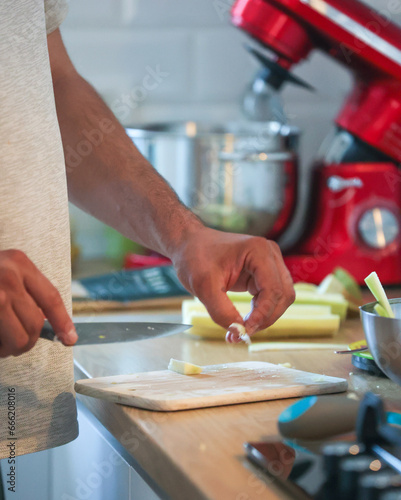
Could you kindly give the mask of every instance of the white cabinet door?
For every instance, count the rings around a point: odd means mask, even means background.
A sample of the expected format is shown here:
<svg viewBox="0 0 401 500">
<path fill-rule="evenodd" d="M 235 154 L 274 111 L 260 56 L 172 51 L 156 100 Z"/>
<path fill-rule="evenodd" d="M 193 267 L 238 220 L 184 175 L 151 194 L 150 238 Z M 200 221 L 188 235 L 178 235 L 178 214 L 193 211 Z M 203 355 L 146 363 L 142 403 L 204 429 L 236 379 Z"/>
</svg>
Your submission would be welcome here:
<svg viewBox="0 0 401 500">
<path fill-rule="evenodd" d="M 15 493 L 8 490 L 7 477 L 10 467 L 5 459 L 1 461 L 1 469 L 6 500 L 54 500 L 50 493 L 49 482 L 49 475 L 50 459 L 48 451 L 45 451 L 18 457 L 15 466 L 16 482 Z"/>
<path fill-rule="evenodd" d="M 122 447 L 101 425 L 95 418 L 82 404 L 78 403 L 79 437 L 73 442 L 54 449 L 19 457 L 17 464 L 17 484 L 16 493 L 7 492 L 7 464 L 2 460 L 2 473 L 6 494 L 6 500 L 160 500 L 160 498 L 133 467 L 138 467 L 130 456 Z"/>
<path fill-rule="evenodd" d="M 130 500 L 130 467 L 114 449 L 96 427 L 90 415 L 81 408 L 79 412 L 79 437 L 72 443 L 50 451 L 52 457 L 51 464 L 51 498 L 59 500 Z"/>
<path fill-rule="evenodd" d="M 160 500 L 160 498 L 148 485 L 136 471 L 132 466 L 130 469 L 130 481 L 131 485 L 130 500 Z"/>
</svg>

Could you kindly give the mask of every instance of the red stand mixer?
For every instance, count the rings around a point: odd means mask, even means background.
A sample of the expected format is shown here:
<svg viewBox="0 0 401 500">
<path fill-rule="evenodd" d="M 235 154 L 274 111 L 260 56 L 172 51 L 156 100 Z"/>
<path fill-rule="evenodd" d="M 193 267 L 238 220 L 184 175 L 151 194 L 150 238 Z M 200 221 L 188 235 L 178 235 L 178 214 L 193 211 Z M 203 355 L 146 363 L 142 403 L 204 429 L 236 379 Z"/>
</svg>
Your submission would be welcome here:
<svg viewBox="0 0 401 500">
<path fill-rule="evenodd" d="M 314 48 L 320 49 L 346 66 L 354 74 L 354 86 L 336 119 L 336 133 L 326 145 L 324 153 L 313 167 L 311 192 L 304 234 L 292 250 L 285 255 L 285 261 L 295 281 L 306 281 L 318 283 L 337 266 L 347 268 L 360 283 L 373 270 L 377 271 L 384 284 L 401 283 L 401 174 L 399 168 L 401 161 L 401 29 L 386 17 L 356 0 L 237 0 L 232 9 L 232 22 L 245 31 L 270 51 L 270 57 L 263 61 L 270 72 L 272 85 L 278 89 L 283 81 L 292 79 L 289 71 L 293 65 L 306 58 Z"/>
</svg>

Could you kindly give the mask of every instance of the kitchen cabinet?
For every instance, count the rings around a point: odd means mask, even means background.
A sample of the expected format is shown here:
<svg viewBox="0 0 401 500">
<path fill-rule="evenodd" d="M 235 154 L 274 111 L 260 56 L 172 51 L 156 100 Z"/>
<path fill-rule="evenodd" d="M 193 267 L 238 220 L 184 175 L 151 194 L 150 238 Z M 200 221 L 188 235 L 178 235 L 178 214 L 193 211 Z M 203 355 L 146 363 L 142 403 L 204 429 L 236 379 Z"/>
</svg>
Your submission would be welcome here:
<svg viewBox="0 0 401 500">
<path fill-rule="evenodd" d="M 133 459 L 122 448 L 120 444 L 108 433 L 82 404 L 78 402 L 80 434 L 77 440 L 65 446 L 50 450 L 50 469 L 52 473 L 50 480 L 50 498 L 56 500 L 160 500 L 157 496 L 133 467 Z"/>
<path fill-rule="evenodd" d="M 17 486 L 16 493 L 6 491 L 6 500 L 160 500 L 159 496 L 151 489 L 134 467 L 138 467 L 133 459 L 85 407 L 82 403 L 78 402 L 78 409 L 80 433 L 78 438 L 71 443 L 54 449 L 19 457 L 17 467 Z"/>
</svg>

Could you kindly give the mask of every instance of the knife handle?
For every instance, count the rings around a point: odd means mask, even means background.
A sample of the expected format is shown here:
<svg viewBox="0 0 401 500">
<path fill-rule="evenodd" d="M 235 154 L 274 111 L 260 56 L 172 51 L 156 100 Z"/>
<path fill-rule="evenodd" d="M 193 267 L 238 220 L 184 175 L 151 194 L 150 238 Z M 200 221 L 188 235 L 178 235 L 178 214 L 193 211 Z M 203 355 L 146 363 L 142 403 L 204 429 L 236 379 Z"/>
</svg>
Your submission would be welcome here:
<svg viewBox="0 0 401 500">
<path fill-rule="evenodd" d="M 52 341 L 59 341 L 59 340 L 54 331 L 53 328 L 48 321 L 49 320 L 45 320 L 44 325 L 42 329 L 40 334 L 40 338 L 46 339 Z"/>
</svg>

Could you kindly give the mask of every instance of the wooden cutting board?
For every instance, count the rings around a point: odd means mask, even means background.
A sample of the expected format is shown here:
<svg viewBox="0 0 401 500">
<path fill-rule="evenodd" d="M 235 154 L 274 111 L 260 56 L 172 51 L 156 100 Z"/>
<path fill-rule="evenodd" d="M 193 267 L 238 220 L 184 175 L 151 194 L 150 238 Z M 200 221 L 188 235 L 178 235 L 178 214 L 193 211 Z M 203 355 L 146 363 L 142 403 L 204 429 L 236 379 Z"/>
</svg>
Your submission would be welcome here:
<svg viewBox="0 0 401 500">
<path fill-rule="evenodd" d="M 201 375 L 183 375 L 167 370 L 80 380 L 74 385 L 77 393 L 140 408 L 159 411 L 171 411 L 261 401 L 321 394 L 334 393 L 346 391 L 348 387 L 347 380 L 287 368 L 266 362 L 239 362 L 217 365 L 204 366 Z"/>
</svg>

